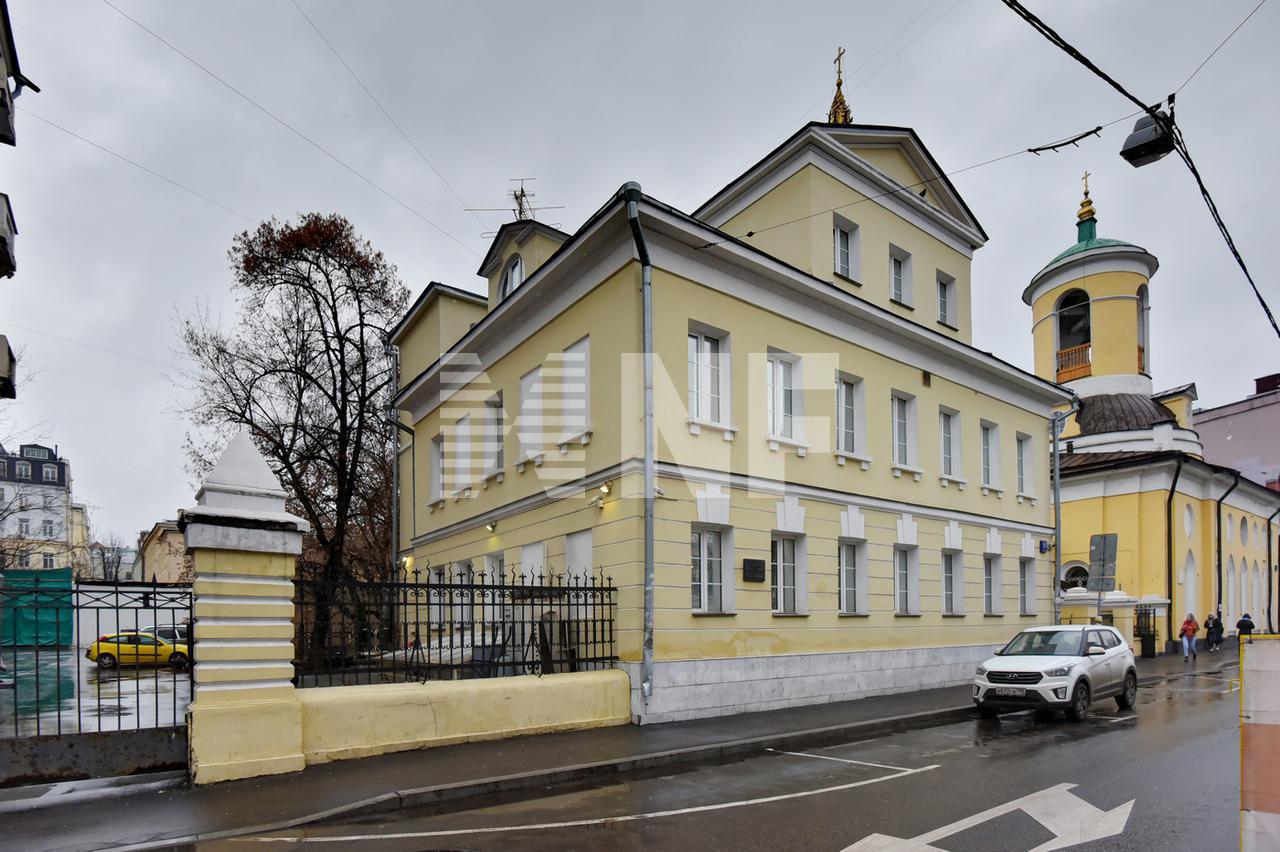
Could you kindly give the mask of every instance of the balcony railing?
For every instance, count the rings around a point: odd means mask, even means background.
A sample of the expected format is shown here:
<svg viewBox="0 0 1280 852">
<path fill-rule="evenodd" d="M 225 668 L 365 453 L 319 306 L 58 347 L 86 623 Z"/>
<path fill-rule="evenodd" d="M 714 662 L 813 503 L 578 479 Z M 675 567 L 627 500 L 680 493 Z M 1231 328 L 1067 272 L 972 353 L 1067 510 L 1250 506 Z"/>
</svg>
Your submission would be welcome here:
<svg viewBox="0 0 1280 852">
<path fill-rule="evenodd" d="M 1091 375 L 1090 343 L 1059 350 L 1057 354 L 1057 382 L 1066 382 Z"/>
</svg>

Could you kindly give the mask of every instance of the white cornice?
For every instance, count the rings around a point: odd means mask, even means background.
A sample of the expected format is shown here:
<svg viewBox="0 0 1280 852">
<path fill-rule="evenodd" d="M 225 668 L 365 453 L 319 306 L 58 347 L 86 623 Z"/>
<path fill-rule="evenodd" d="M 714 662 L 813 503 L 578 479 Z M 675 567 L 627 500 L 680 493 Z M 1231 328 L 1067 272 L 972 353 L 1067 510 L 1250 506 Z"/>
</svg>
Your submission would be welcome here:
<svg viewBox="0 0 1280 852">
<path fill-rule="evenodd" d="M 1158 258 L 1138 246 L 1121 245 L 1117 246 L 1102 246 L 1070 255 L 1046 267 L 1037 273 L 1025 289 L 1022 297 L 1025 304 L 1031 305 L 1044 293 L 1063 284 L 1090 276 L 1111 272 L 1132 272 L 1142 275 L 1149 280 L 1158 270 Z"/>
</svg>

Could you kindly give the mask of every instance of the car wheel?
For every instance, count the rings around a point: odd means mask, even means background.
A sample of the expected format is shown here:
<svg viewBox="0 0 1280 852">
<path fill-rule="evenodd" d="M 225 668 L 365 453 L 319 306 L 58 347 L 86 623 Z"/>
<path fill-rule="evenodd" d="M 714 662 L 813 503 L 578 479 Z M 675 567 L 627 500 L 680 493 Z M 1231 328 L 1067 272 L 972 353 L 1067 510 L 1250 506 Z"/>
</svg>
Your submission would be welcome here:
<svg viewBox="0 0 1280 852">
<path fill-rule="evenodd" d="M 98 667 L 104 670 L 110 670 L 116 668 L 117 664 L 116 658 L 112 655 L 108 653 L 103 653 L 98 655 L 97 662 Z"/>
<path fill-rule="evenodd" d="M 185 670 L 188 664 L 188 659 L 186 655 L 179 652 L 174 652 L 169 659 L 169 663 L 173 669 L 178 671 Z"/>
<path fill-rule="evenodd" d="M 1116 703 L 1120 709 L 1125 710 L 1133 708 L 1136 704 L 1137 684 L 1136 676 L 1133 672 L 1129 672 L 1126 676 L 1122 693 L 1116 697 Z"/>
<path fill-rule="evenodd" d="M 1073 722 L 1082 722 L 1086 720 L 1089 714 L 1090 696 L 1089 686 L 1082 682 L 1077 684 L 1072 694 L 1071 704 L 1067 710 L 1067 717 Z"/>
</svg>

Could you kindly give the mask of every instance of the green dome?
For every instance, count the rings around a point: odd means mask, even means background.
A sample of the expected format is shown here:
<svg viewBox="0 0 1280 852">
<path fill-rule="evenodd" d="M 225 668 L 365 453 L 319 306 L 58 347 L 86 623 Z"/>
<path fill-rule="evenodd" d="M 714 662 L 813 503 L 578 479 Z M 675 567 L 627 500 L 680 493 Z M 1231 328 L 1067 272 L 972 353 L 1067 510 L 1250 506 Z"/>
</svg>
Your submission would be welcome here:
<svg viewBox="0 0 1280 852">
<path fill-rule="evenodd" d="M 1096 237 L 1097 223 L 1090 204 L 1088 211 L 1088 218 L 1078 221 L 1077 225 L 1078 235 L 1078 241 L 1057 255 L 1042 268 L 1042 272 L 1063 260 L 1073 255 L 1099 248 L 1110 247 L 1120 247 L 1131 248 L 1143 251 L 1140 247 L 1125 241 Z"/>
</svg>

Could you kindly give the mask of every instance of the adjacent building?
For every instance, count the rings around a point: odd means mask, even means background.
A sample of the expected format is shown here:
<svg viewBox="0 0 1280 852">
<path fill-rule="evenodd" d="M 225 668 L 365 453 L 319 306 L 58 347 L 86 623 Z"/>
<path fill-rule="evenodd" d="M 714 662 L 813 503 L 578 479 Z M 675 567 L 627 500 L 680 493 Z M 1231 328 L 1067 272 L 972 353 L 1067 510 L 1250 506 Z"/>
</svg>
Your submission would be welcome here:
<svg viewBox="0 0 1280 852">
<path fill-rule="evenodd" d="M 36 444 L 23 444 L 13 453 L 0 446 L 0 568 L 49 569 L 76 566 L 77 560 L 86 558 L 84 534 L 87 526 L 83 506 L 72 501 L 72 478 L 68 461 L 58 455 L 57 448 Z"/>
<path fill-rule="evenodd" d="M 145 582 L 157 582 L 163 584 L 191 582 L 193 575 L 191 560 L 187 553 L 184 537 L 178 527 L 176 520 L 166 520 L 155 523 L 150 529 L 139 533 L 136 550 L 130 565 L 130 579 Z"/>
<path fill-rule="evenodd" d="M 1194 413 L 1196 429 L 1203 443 L 1206 457 L 1215 462 L 1239 469 L 1246 477 L 1274 489 L 1280 487 L 1280 441 L 1276 440 L 1280 433 L 1280 373 L 1255 379 L 1255 393 L 1243 399 L 1212 408 L 1197 409 Z"/>
<path fill-rule="evenodd" d="M 480 267 L 487 296 L 432 283 L 391 335 L 400 355 L 399 553 L 406 570 L 532 577 L 589 571 L 619 585 L 618 651 L 632 677 L 634 718 L 645 723 L 726 714 L 967 682 L 975 665 L 1020 627 L 1050 620 L 1054 597 L 1048 467 L 1050 413 L 1071 399 L 1051 375 L 1032 375 L 972 345 L 970 262 L 988 236 L 924 144 L 911 128 L 852 124 L 838 89 L 829 122 L 809 124 L 689 214 L 626 184 L 572 234 L 526 218 L 501 227 Z M 645 468 L 654 475 L 651 515 L 646 508 Z"/>
<path fill-rule="evenodd" d="M 1089 559 L 1092 535 L 1117 534 L 1116 590 L 1104 594 L 1102 616 L 1127 630 L 1154 631 L 1157 646 L 1173 638 L 1185 614 L 1192 611 L 1201 622 L 1208 613 L 1219 612 L 1230 630 L 1246 611 L 1261 628 L 1273 624 L 1276 513 L 1280 510 L 1280 495 L 1229 462 L 1243 463 L 1266 450 L 1262 438 L 1242 454 L 1215 457 L 1203 439 L 1201 416 L 1192 412 L 1197 393 L 1194 383 L 1155 393 L 1151 380 L 1150 281 L 1159 266 L 1156 257 L 1140 246 L 1098 236 L 1096 211 L 1087 189 L 1077 216 L 1077 240 L 1035 275 L 1022 296 L 1032 310 L 1036 373 L 1071 390 L 1077 407 L 1062 434 L 1061 603 L 1072 613 L 1090 612 L 1097 595 L 1085 591 L 1091 577 L 1102 573 Z"/>
</svg>

